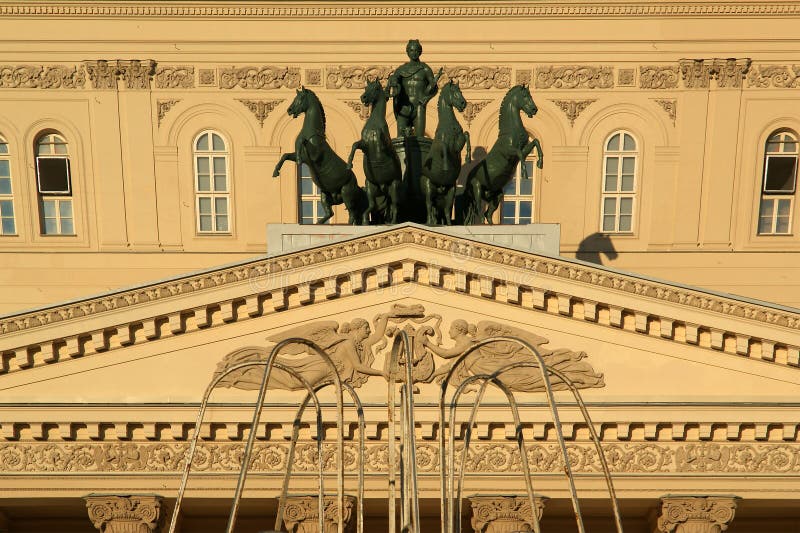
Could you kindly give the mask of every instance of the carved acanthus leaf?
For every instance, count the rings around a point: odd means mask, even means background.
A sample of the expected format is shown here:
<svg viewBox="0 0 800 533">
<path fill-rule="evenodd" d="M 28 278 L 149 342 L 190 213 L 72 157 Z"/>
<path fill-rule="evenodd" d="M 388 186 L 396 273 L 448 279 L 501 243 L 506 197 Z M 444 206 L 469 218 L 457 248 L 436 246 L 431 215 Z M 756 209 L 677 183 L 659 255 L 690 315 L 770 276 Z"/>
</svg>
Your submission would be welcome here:
<svg viewBox="0 0 800 533">
<path fill-rule="evenodd" d="M 458 82 L 461 89 L 499 89 L 510 88 L 512 84 L 511 67 L 501 66 L 458 66 L 444 68 L 444 74 L 439 81 L 440 86 L 451 80 Z"/>
<path fill-rule="evenodd" d="M 100 531 L 137 531 L 152 531 L 157 527 L 161 508 L 161 496 L 139 496 L 91 495 L 85 498 L 89 517 L 95 527 Z"/>
<path fill-rule="evenodd" d="M 324 532 L 319 532 L 319 517 L 318 496 L 291 496 L 286 499 L 284 514 L 285 525 L 288 531 L 297 533 L 326 533 L 336 531 L 338 524 L 338 505 L 337 498 L 333 496 L 326 496 L 323 501 L 323 512 Z M 342 510 L 343 528 L 344 532 L 352 532 L 356 520 L 351 520 L 357 499 L 353 496 L 344 495 L 343 500 L 344 505 Z"/>
<path fill-rule="evenodd" d="M 498 533 L 512 531 L 532 531 L 534 521 L 528 496 L 483 496 L 477 495 L 469 498 L 472 509 L 472 515 L 471 524 L 475 533 Z M 534 502 L 537 519 L 541 519 L 543 511 L 545 499 L 541 497 L 535 497 Z"/>
<path fill-rule="evenodd" d="M 639 71 L 640 88 L 645 89 L 673 89 L 678 87 L 679 71 L 679 67 L 672 65 L 667 66 L 653 65 L 640 66 Z"/>
<path fill-rule="evenodd" d="M 268 100 L 255 100 L 239 99 L 240 102 L 252 112 L 258 121 L 262 128 L 267 117 L 275 107 L 284 102 L 284 99 Z"/>
<path fill-rule="evenodd" d="M 155 76 L 156 88 L 193 88 L 195 84 L 195 70 L 193 66 L 161 66 L 157 68 Z"/>
<path fill-rule="evenodd" d="M 385 86 L 394 67 L 372 65 L 366 66 L 348 65 L 326 66 L 326 88 L 331 89 L 360 89 L 365 87 L 367 78 L 378 78 L 384 86 Z"/>
<path fill-rule="evenodd" d="M 654 102 L 661 106 L 668 115 L 672 122 L 674 127 L 676 122 L 677 114 L 677 100 L 673 99 L 654 99 Z"/>
<path fill-rule="evenodd" d="M 224 89 L 231 89 L 237 86 L 244 89 L 257 89 L 300 88 L 300 69 L 296 67 L 263 66 L 259 67 L 251 66 L 219 68 L 219 88 Z"/>
<path fill-rule="evenodd" d="M 665 533 L 681 532 L 692 533 L 716 533 L 727 530 L 734 517 L 736 506 L 736 498 L 720 496 L 707 497 L 685 496 L 687 497 L 675 496 L 662 498 L 661 514 L 658 519 L 657 524 L 660 532 Z M 691 529 L 683 529 L 682 524 L 692 523 Z"/>
<path fill-rule="evenodd" d="M 727 87 L 740 88 L 750 67 L 751 62 L 750 58 L 738 59 L 731 58 L 725 59 L 713 58 L 715 59 L 682 59 L 679 64 L 685 88 L 710 88 L 710 79 L 716 79 L 718 87 L 723 88 Z"/>
<path fill-rule="evenodd" d="M 169 110 L 176 104 L 181 100 L 175 99 L 171 100 L 158 100 L 157 103 L 158 125 L 160 127 L 163 120 Z"/>
<path fill-rule="evenodd" d="M 322 69 L 317 68 L 313 69 L 305 69 L 305 84 L 309 86 L 322 86 L 323 82 L 323 73 Z"/>
<path fill-rule="evenodd" d="M 575 121 L 582 111 L 588 107 L 592 103 L 596 101 L 595 99 L 591 99 L 587 100 L 552 100 L 565 114 L 570 122 L 570 126 L 574 126 Z"/>
<path fill-rule="evenodd" d="M 83 87 L 85 83 L 85 74 L 83 69 L 75 66 L 71 67 L 62 65 L 37 66 L 31 65 L 0 65 L 0 88 L 33 88 L 50 89 L 67 88 L 74 89 Z"/>
<path fill-rule="evenodd" d="M 366 121 L 368 118 L 370 113 L 370 109 L 368 105 L 363 104 L 360 100 L 344 100 L 345 104 L 358 114 L 359 118 L 363 121 Z"/>
<path fill-rule="evenodd" d="M 585 89 L 614 88 L 613 66 L 589 66 L 579 65 L 557 66 L 548 65 L 536 68 L 536 88 L 541 89 Z"/>
<path fill-rule="evenodd" d="M 125 82 L 126 88 L 131 89 L 150 89 L 150 80 L 155 73 L 156 66 L 156 62 L 152 60 L 118 60 L 117 67 L 120 76 Z"/>
<path fill-rule="evenodd" d="M 748 73 L 747 77 L 748 87 L 767 88 L 796 88 L 800 87 L 800 65 L 794 65 L 790 66 L 782 65 L 768 65 L 764 66 L 754 66 Z"/>
<path fill-rule="evenodd" d="M 465 120 L 468 128 L 470 127 L 473 120 L 492 100 L 473 100 L 468 102 L 464 111 L 463 114 Z"/>
</svg>

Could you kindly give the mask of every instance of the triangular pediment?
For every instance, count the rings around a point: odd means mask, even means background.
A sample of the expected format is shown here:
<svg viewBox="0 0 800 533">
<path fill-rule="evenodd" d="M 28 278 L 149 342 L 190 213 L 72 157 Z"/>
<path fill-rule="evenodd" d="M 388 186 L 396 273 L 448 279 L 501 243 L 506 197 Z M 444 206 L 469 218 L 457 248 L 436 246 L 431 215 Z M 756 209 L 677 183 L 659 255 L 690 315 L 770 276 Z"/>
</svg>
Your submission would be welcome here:
<svg viewBox="0 0 800 533">
<path fill-rule="evenodd" d="M 431 338 L 443 352 L 456 346 L 448 333 L 456 320 L 472 326 L 471 339 L 498 326 L 544 339 L 543 349 L 581 354 L 582 368 L 604 378 L 586 385 L 586 395 L 598 401 L 630 401 L 647 397 L 672 401 L 684 396 L 704 397 L 704 385 L 715 384 L 713 397 L 731 397 L 744 387 L 755 395 L 788 396 L 800 381 L 798 357 L 800 315 L 796 310 L 675 285 L 573 260 L 536 254 L 413 225 L 399 226 L 273 257 L 266 257 L 2 319 L 0 388 L 16 401 L 47 393 L 50 382 L 68 376 L 81 401 L 134 398 L 138 401 L 187 401 L 201 392 L 222 357 L 240 347 L 268 345 L 267 339 L 299 327 L 319 335 L 318 324 L 333 324 L 340 338 L 356 318 L 368 321 L 375 330 L 377 317 L 393 313 L 392 309 L 418 309 L 404 322 L 398 310 L 385 327 L 400 327 L 410 322 L 437 321 Z M 166 373 L 177 378 L 169 388 L 147 387 L 152 395 L 121 389 L 118 381 L 134 377 L 147 383 L 149 375 Z M 445 361 L 436 355 L 437 366 Z"/>
</svg>

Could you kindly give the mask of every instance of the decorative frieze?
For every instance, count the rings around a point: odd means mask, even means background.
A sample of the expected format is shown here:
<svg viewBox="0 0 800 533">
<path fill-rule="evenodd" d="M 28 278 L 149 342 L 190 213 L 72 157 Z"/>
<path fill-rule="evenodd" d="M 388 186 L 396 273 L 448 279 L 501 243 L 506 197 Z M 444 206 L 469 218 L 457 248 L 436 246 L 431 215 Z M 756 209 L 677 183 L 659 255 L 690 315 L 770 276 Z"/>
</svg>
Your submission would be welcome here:
<svg viewBox="0 0 800 533">
<path fill-rule="evenodd" d="M 702 59 L 685 59 L 680 62 L 681 75 L 686 88 L 709 88 L 711 73 L 711 66 Z"/>
<path fill-rule="evenodd" d="M 0 65 L 0 88 L 28 88 L 51 89 L 66 88 L 70 89 L 81 88 L 85 85 L 85 73 L 83 69 L 75 66 L 53 65 L 44 66 L 24 65 Z"/>
<path fill-rule="evenodd" d="M 317 68 L 313 69 L 305 69 L 305 86 L 316 87 L 323 85 L 323 73 L 322 69 Z"/>
<path fill-rule="evenodd" d="M 736 497 L 726 496 L 667 496 L 661 499 L 661 513 L 656 523 L 660 533 L 719 533 L 726 530 L 733 520 L 736 508 Z"/>
<path fill-rule="evenodd" d="M 629 68 L 619 69 L 617 76 L 617 86 L 622 87 L 631 87 L 635 86 L 635 69 Z"/>
<path fill-rule="evenodd" d="M 747 75 L 748 87 L 765 88 L 796 88 L 800 87 L 800 65 L 756 65 L 751 68 Z"/>
<path fill-rule="evenodd" d="M 169 88 L 193 88 L 195 85 L 195 70 L 193 66 L 159 66 L 156 71 L 155 76 L 156 88 L 162 89 Z"/>
<path fill-rule="evenodd" d="M 157 529 L 161 510 L 161 497 L 153 495 L 132 495 L 128 496 L 108 495 L 90 495 L 85 498 L 89 517 L 95 528 L 102 532 L 109 533 L 150 533 Z"/>
<path fill-rule="evenodd" d="M 530 69 L 518 69 L 516 72 L 516 85 L 530 85 L 533 79 L 532 70 Z"/>
<path fill-rule="evenodd" d="M 452 80 L 458 82 L 461 89 L 506 89 L 512 87 L 511 68 L 504 66 L 458 66 L 454 67 L 445 67 L 443 75 L 438 84 L 442 85 Z"/>
<path fill-rule="evenodd" d="M 258 121 L 261 127 L 263 127 L 265 119 L 273 111 L 275 107 L 284 102 L 284 99 L 268 100 L 255 100 L 239 99 L 240 102 L 251 111 Z"/>
<path fill-rule="evenodd" d="M 325 85 L 327 89 L 361 89 L 365 87 L 367 79 L 377 78 L 385 86 L 394 67 L 371 65 L 366 66 L 350 65 L 340 65 L 338 66 L 328 66 L 325 70 L 326 74 Z"/>
<path fill-rule="evenodd" d="M 639 86 L 643 89 L 674 89 L 678 87 L 679 73 L 679 67 L 672 65 L 667 66 L 653 65 L 645 65 L 639 67 Z"/>
<path fill-rule="evenodd" d="M 590 99 L 586 100 L 552 100 L 565 114 L 570 122 L 570 126 L 574 126 L 574 122 L 581 113 L 584 110 L 591 104 L 597 100 L 594 99 Z"/>
<path fill-rule="evenodd" d="M 127 89 L 150 89 L 150 80 L 155 73 L 156 66 L 156 62 L 152 60 L 119 60 L 117 63 L 117 70 Z"/>
<path fill-rule="evenodd" d="M 741 88 L 743 82 L 751 64 L 751 60 L 747 58 L 741 59 L 721 59 L 715 58 L 713 59 L 684 59 L 680 61 L 681 74 L 685 87 L 691 89 L 702 88 L 706 89 L 710 87 L 710 80 L 715 79 L 719 88 Z"/>
<path fill-rule="evenodd" d="M 198 85 L 202 87 L 213 87 L 217 85 L 216 78 L 216 69 L 200 68 L 198 74 Z"/>
<path fill-rule="evenodd" d="M 660 474 L 691 473 L 752 475 L 800 475 L 800 448 L 794 444 L 666 444 L 643 442 L 621 443 L 603 443 L 604 452 L 611 471 L 617 473 Z M 9 442 L 0 444 L 0 473 L 81 473 L 180 472 L 190 445 L 186 442 L 151 442 L 122 440 L 115 442 Z M 521 466 L 517 444 L 510 442 L 472 442 L 465 463 L 466 472 L 519 473 Z M 216 473 L 238 473 L 245 444 L 241 441 L 199 441 L 192 469 L 197 472 Z M 257 442 L 253 451 L 251 472 L 283 474 L 286 468 L 289 444 L 282 439 L 275 442 Z M 530 444 L 526 447 L 531 470 L 537 473 L 563 473 L 563 461 L 559 445 L 554 442 Z M 602 470 L 593 444 L 569 442 L 566 446 L 573 471 L 595 474 Z M 439 448 L 434 439 L 416 443 L 417 466 L 420 473 L 438 473 Z M 293 466 L 295 472 L 315 473 L 319 467 L 315 442 L 300 441 L 296 449 Z M 374 441 L 366 443 L 364 471 L 378 473 L 387 471 L 387 443 Z M 358 448 L 355 442 L 345 442 L 345 471 L 354 472 L 357 468 Z M 323 454 L 326 469 L 334 468 L 336 454 L 334 443 L 325 443 Z M 700 464 L 686 461 L 692 455 L 703 458 Z M 461 454 L 462 444 L 456 444 L 456 453 Z"/>
<path fill-rule="evenodd" d="M 468 498 L 472 509 L 471 525 L 475 533 L 495 533 L 528 532 L 533 531 L 534 520 L 529 496 L 477 495 Z M 537 521 L 541 519 L 546 498 L 535 497 L 534 502 Z"/>
<path fill-rule="evenodd" d="M 475 118 L 492 100 L 470 100 L 467 104 L 465 109 L 463 113 L 463 116 L 468 128 L 470 127 L 472 122 Z"/>
<path fill-rule="evenodd" d="M 94 61 L 85 61 L 84 65 L 90 80 L 94 89 L 117 89 L 117 83 L 118 71 L 115 61 L 96 60 Z"/>
<path fill-rule="evenodd" d="M 590 66 L 580 65 L 554 66 L 550 65 L 536 68 L 536 89 L 606 89 L 614 87 L 614 69 L 610 66 Z"/>
<path fill-rule="evenodd" d="M 281 88 L 296 89 L 300 87 L 300 69 L 295 67 L 261 66 L 247 66 L 243 67 L 219 68 L 219 89 L 231 89 L 238 87 L 245 89 L 277 89 Z"/>
<path fill-rule="evenodd" d="M 657 104 L 666 112 L 673 124 L 673 127 L 676 123 L 677 113 L 677 99 L 654 99 L 653 101 Z"/>
<path fill-rule="evenodd" d="M 317 496 L 291 496 L 286 498 L 286 505 L 284 511 L 284 522 L 288 533 L 319 533 L 319 509 Z M 333 496 L 325 496 L 323 502 L 323 533 L 335 533 L 338 529 L 338 499 Z M 353 532 L 356 523 L 352 512 L 358 500 L 354 496 L 344 495 L 342 512 L 343 526 L 343 532 Z"/>
<path fill-rule="evenodd" d="M 175 99 L 169 100 L 157 100 L 157 118 L 158 126 L 160 127 L 163 120 L 166 115 L 171 108 L 181 100 Z"/>
</svg>

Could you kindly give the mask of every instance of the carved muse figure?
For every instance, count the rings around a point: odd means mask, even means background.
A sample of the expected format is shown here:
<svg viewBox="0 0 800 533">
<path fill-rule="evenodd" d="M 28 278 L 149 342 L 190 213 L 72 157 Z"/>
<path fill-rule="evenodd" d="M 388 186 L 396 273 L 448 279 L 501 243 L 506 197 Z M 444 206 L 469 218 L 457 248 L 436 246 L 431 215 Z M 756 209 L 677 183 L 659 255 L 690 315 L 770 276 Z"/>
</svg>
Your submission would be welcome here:
<svg viewBox="0 0 800 533">
<path fill-rule="evenodd" d="M 437 94 L 438 88 L 437 82 L 443 73 L 443 68 L 434 76 L 430 67 L 419 59 L 422 53 L 422 46 L 418 39 L 408 40 L 406 51 L 409 61 L 398 67 L 390 77 L 388 82 L 390 94 L 394 99 L 394 111 L 398 129 L 398 136 L 409 136 L 413 134 L 417 137 L 424 137 L 425 129 L 425 109 L 430 99 Z"/>
</svg>

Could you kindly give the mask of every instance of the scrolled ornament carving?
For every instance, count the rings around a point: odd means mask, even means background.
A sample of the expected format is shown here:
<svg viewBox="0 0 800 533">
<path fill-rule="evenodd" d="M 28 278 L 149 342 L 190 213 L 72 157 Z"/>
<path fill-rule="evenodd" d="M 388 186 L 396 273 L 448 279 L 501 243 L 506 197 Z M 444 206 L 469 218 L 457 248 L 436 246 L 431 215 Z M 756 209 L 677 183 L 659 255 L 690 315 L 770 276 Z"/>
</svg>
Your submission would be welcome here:
<svg viewBox="0 0 800 533">
<path fill-rule="evenodd" d="M 286 88 L 295 89 L 300 87 L 300 69 L 295 67 L 261 66 L 262 67 L 248 66 L 244 67 L 219 68 L 219 89 L 231 89 L 238 87 L 245 89 L 273 89 Z"/>
<path fill-rule="evenodd" d="M 717 533 L 727 530 L 734 517 L 737 498 L 733 497 L 669 496 L 661 499 L 661 514 L 658 519 L 657 523 L 659 531 L 663 533 Z"/>
<path fill-rule="evenodd" d="M 680 69 L 685 88 L 708 88 L 711 76 L 711 69 L 710 65 L 705 63 L 704 59 L 685 59 L 680 61 Z"/>
<path fill-rule="evenodd" d="M 118 73 L 125 82 L 126 89 L 150 89 L 150 80 L 155 73 L 156 67 L 156 62 L 152 60 L 119 60 L 117 64 Z"/>
<path fill-rule="evenodd" d="M 679 68 L 673 65 L 667 66 L 651 65 L 639 66 L 639 86 L 643 89 L 674 89 L 678 87 L 679 73 Z"/>
<path fill-rule="evenodd" d="M 552 100 L 565 114 L 570 122 L 570 126 L 574 126 L 575 121 L 580 114 L 585 109 L 591 104 L 597 100 L 591 99 L 589 100 Z"/>
<path fill-rule="evenodd" d="M 492 100 L 473 100 L 469 102 L 468 101 L 465 109 L 463 113 L 464 118 L 468 128 L 470 127 L 472 122 L 475 118 Z"/>
<path fill-rule="evenodd" d="M 768 65 L 764 66 L 755 66 L 748 71 L 747 78 L 748 87 L 765 88 L 796 88 L 800 87 L 800 65 L 794 65 L 790 66 L 782 65 Z"/>
<path fill-rule="evenodd" d="M 317 496 L 291 496 L 286 498 L 286 506 L 284 512 L 284 522 L 289 533 L 319 533 L 319 509 Z M 338 530 L 338 502 L 336 497 L 326 496 L 323 501 L 323 533 L 333 533 Z M 343 530 L 348 533 L 354 530 L 355 522 L 352 518 L 352 512 L 357 500 L 354 496 L 344 495 L 342 512 Z"/>
<path fill-rule="evenodd" d="M 744 80 L 751 64 L 750 58 L 738 59 L 729 58 L 731 59 L 715 59 L 712 61 L 711 72 L 717 82 L 718 87 L 723 88 L 727 87 L 736 88 L 741 88 Z"/>
<path fill-rule="evenodd" d="M 170 100 L 157 100 L 157 118 L 158 126 L 160 127 L 163 120 L 170 109 L 181 100 L 172 99 Z"/>
<path fill-rule="evenodd" d="M 674 126 L 676 122 L 677 114 L 677 100 L 673 99 L 654 99 L 653 101 L 659 105 L 667 114 L 671 120 Z"/>
<path fill-rule="evenodd" d="M 439 85 L 442 86 L 452 80 L 458 83 L 461 89 L 506 89 L 512 87 L 511 67 L 501 66 L 458 66 L 454 67 L 445 67 L 444 74 L 439 81 Z"/>
<path fill-rule="evenodd" d="M 270 100 L 255 100 L 239 99 L 240 102 L 251 111 L 258 121 L 262 128 L 265 120 L 272 110 L 284 101 L 284 99 Z"/>
<path fill-rule="evenodd" d="M 535 81 L 537 89 L 605 89 L 614 87 L 614 69 L 610 66 L 592 66 L 578 65 L 556 66 L 550 65 L 537 68 Z"/>
<path fill-rule="evenodd" d="M 472 510 L 471 524 L 475 533 L 500 533 L 532 531 L 534 522 L 530 502 L 528 496 L 505 496 L 478 495 L 469 497 Z M 537 520 L 541 519 L 546 498 L 534 497 L 534 503 Z"/>
<path fill-rule="evenodd" d="M 394 67 L 372 65 L 366 66 L 348 65 L 326 66 L 325 86 L 329 89 L 361 89 L 365 87 L 367 79 L 377 78 L 385 86 Z"/>
<path fill-rule="evenodd" d="M 161 496 L 142 496 L 90 495 L 85 498 L 89 517 L 95 528 L 106 533 L 149 533 L 157 529 L 160 516 L 161 504 Z"/>
<path fill-rule="evenodd" d="M 75 66 L 71 67 L 62 65 L 36 66 L 29 65 L 0 65 L 0 88 L 31 88 L 50 89 L 67 88 L 71 89 L 82 88 L 85 83 L 85 73 L 83 69 Z"/>
<path fill-rule="evenodd" d="M 155 75 L 156 88 L 162 89 L 165 88 L 193 88 L 195 85 L 195 70 L 193 66 L 161 66 L 157 68 Z"/>
</svg>

